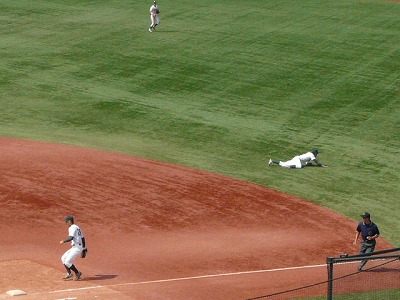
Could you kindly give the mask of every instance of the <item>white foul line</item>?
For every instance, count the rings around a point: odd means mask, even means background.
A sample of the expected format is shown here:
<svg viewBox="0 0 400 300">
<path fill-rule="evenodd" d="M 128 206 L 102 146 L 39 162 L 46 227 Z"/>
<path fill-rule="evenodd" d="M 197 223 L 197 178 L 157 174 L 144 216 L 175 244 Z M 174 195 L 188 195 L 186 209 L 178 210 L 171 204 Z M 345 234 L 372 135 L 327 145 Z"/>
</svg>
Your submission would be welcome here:
<svg viewBox="0 0 400 300">
<path fill-rule="evenodd" d="M 150 281 L 134 282 L 130 283 L 123 283 L 111 285 L 107 285 L 101 286 L 103 285 L 96 286 L 62 290 L 50 291 L 49 294 L 78 291 L 98 289 L 104 288 L 108 288 L 121 286 L 138 285 L 150 284 L 181 281 L 200 279 L 220 277 L 241 275 L 262 273 L 293 270 L 311 268 L 326 267 L 326 264 L 322 264 L 320 265 L 315 265 L 295 267 L 280 268 L 274 269 L 264 270 L 248 271 L 228 273 L 216 274 L 187 277 L 167 279 L 154 280 Z"/>
</svg>

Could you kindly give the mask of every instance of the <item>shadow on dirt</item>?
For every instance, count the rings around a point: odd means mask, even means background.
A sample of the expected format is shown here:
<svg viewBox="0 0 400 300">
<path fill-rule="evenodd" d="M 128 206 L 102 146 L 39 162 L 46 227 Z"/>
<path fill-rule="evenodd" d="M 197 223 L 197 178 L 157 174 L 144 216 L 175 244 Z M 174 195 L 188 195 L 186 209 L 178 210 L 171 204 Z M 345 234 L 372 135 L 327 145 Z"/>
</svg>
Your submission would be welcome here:
<svg viewBox="0 0 400 300">
<path fill-rule="evenodd" d="M 112 279 L 116 278 L 118 275 L 93 275 L 95 276 L 87 277 L 82 278 L 82 280 L 93 281 L 105 280 Z"/>
</svg>

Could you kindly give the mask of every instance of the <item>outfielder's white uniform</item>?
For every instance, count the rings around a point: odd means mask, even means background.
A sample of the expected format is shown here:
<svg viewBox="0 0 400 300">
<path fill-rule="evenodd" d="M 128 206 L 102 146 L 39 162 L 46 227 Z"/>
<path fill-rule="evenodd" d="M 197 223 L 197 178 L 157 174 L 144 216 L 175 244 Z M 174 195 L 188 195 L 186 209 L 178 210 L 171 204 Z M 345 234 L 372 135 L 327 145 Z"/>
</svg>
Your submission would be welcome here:
<svg viewBox="0 0 400 300">
<path fill-rule="evenodd" d="M 82 238 L 84 237 L 83 233 L 79 227 L 79 226 L 73 224 L 69 227 L 68 231 L 68 235 L 73 237 L 73 239 L 71 242 L 72 247 L 64 253 L 62 257 L 61 256 L 62 263 L 68 267 L 69 269 L 72 265 L 74 260 L 79 256 L 83 249 Z"/>
<path fill-rule="evenodd" d="M 151 26 L 149 27 L 153 28 L 160 23 L 160 20 L 158 14 L 155 12 L 158 10 L 158 6 L 155 4 L 154 4 L 150 7 L 149 12 L 150 10 Z"/>
<path fill-rule="evenodd" d="M 307 163 L 316 159 L 316 158 L 312 152 L 307 152 L 307 153 L 297 156 L 296 156 L 290 160 L 285 162 L 279 162 L 279 164 L 280 166 L 290 168 L 291 166 L 295 166 L 295 168 L 300 168 L 304 167 Z"/>
</svg>

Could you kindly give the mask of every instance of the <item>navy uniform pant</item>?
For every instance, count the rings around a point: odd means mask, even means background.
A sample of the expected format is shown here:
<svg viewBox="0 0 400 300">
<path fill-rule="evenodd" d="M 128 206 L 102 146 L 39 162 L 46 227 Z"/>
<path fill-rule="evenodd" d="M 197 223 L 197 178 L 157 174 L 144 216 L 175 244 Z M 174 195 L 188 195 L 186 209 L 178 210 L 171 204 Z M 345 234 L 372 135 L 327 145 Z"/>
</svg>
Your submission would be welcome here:
<svg viewBox="0 0 400 300">
<path fill-rule="evenodd" d="M 376 244 L 376 243 L 374 240 L 373 242 L 369 241 L 362 241 L 360 250 L 359 254 L 364 254 L 371 253 L 374 251 Z M 367 260 L 363 260 L 360 265 L 359 267 L 359 271 L 360 270 L 364 267 L 367 262 Z"/>
</svg>

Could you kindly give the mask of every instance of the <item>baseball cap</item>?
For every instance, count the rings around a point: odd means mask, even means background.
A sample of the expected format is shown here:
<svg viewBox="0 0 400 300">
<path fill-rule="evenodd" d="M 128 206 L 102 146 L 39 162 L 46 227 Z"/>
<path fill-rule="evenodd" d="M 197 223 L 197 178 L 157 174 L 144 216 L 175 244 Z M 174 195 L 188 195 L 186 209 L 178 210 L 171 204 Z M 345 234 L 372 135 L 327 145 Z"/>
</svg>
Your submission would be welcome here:
<svg viewBox="0 0 400 300">
<path fill-rule="evenodd" d="M 370 213 L 369 212 L 365 212 L 360 216 L 363 218 L 370 218 Z"/>
<path fill-rule="evenodd" d="M 67 216 L 64 221 L 66 222 L 69 221 L 73 221 L 74 220 L 73 216 Z"/>
</svg>

